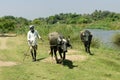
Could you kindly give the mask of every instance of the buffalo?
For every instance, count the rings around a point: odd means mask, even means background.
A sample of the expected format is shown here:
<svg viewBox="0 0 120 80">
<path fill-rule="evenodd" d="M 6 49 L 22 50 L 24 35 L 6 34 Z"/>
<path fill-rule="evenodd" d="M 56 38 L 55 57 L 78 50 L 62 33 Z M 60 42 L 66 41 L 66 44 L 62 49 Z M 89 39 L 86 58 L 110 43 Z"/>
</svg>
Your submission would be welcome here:
<svg viewBox="0 0 120 80">
<path fill-rule="evenodd" d="M 80 37 L 82 42 L 83 42 L 85 49 L 86 52 L 90 54 L 91 54 L 90 47 L 92 39 L 93 36 L 89 30 L 84 30 L 80 32 Z"/>
<path fill-rule="evenodd" d="M 64 36 L 57 32 L 51 32 L 53 33 L 49 33 L 48 37 L 50 46 L 50 51 L 51 49 L 50 54 L 53 58 L 54 55 L 56 62 L 56 63 L 60 63 L 64 61 L 66 57 L 67 47 L 71 47 L 72 48 L 71 44 L 70 43 L 70 39 L 69 38 L 65 38 Z M 58 59 L 57 54 L 57 50 L 60 56 L 60 59 Z"/>
</svg>

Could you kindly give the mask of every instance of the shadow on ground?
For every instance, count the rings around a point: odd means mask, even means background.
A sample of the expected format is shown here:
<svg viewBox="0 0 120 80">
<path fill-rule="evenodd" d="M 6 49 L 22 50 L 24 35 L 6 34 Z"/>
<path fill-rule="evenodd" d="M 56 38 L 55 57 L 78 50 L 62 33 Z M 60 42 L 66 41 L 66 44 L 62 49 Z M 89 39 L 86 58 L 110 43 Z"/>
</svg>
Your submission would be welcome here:
<svg viewBox="0 0 120 80">
<path fill-rule="evenodd" d="M 73 62 L 71 60 L 65 59 L 67 60 L 64 60 L 62 64 L 64 65 L 62 66 L 66 66 L 70 69 L 73 69 L 75 67 L 79 67 L 77 65 L 73 65 Z"/>
<path fill-rule="evenodd" d="M 42 58 L 40 58 L 35 61 L 40 61 L 45 59 L 46 57 Z"/>
</svg>

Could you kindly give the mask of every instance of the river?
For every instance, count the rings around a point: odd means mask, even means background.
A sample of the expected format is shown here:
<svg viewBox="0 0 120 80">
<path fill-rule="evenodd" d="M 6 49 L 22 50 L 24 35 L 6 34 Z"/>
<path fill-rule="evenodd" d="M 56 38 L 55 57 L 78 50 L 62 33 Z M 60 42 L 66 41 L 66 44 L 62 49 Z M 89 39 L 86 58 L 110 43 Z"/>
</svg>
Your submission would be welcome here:
<svg viewBox="0 0 120 80">
<path fill-rule="evenodd" d="M 115 34 L 120 33 L 120 30 L 108 30 L 94 29 L 87 29 L 93 34 L 93 38 L 99 39 L 102 43 L 108 46 L 109 44 L 109 46 L 113 46 L 115 44 L 112 43 L 112 39 Z"/>
</svg>

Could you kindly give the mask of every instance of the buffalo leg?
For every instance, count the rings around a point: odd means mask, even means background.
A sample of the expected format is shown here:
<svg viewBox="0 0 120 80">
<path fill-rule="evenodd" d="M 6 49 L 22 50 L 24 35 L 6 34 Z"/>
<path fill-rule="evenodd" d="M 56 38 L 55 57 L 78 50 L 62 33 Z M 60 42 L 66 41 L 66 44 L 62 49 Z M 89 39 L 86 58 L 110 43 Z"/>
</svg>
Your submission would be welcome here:
<svg viewBox="0 0 120 80">
<path fill-rule="evenodd" d="M 90 53 L 90 46 L 89 43 L 87 49 L 88 47 L 88 53 Z"/>
<path fill-rule="evenodd" d="M 64 51 L 63 55 L 63 59 L 64 61 L 66 57 L 66 53 Z"/>
<path fill-rule="evenodd" d="M 53 56 L 53 47 L 50 47 L 51 50 L 49 54 L 50 54 L 52 58 Z"/>
<path fill-rule="evenodd" d="M 88 52 L 91 56 L 92 55 L 90 49 L 90 44 L 89 42 L 88 48 Z"/>
<path fill-rule="evenodd" d="M 60 57 L 61 59 L 62 57 L 62 53 L 59 53 Z"/>
<path fill-rule="evenodd" d="M 84 43 L 85 51 L 88 52 L 87 44 L 86 40 Z"/>
<path fill-rule="evenodd" d="M 54 48 L 54 54 L 56 62 L 56 63 L 60 63 L 58 62 L 57 53 L 56 55 L 57 50 L 58 49 Z"/>
<path fill-rule="evenodd" d="M 59 46 L 58 48 L 59 53 L 61 60 L 62 58 L 62 50 Z"/>
</svg>

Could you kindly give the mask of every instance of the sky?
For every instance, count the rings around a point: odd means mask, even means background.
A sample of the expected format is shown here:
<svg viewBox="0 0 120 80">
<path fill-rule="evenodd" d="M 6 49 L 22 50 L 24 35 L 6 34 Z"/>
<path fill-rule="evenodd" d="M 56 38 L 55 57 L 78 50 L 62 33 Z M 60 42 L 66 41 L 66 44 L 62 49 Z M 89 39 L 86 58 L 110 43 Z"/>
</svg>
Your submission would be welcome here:
<svg viewBox="0 0 120 80">
<path fill-rule="evenodd" d="M 0 17 L 6 16 L 10 15 L 16 17 L 24 17 L 24 18 L 32 20 L 36 18 L 44 17 L 44 18 L 55 15 L 56 14 L 65 13 L 69 13 L 86 14 L 90 14 L 96 10 L 100 10 L 105 11 L 105 10 L 113 12 L 120 13 L 120 0 L 0 0 Z"/>
</svg>

